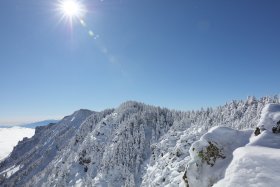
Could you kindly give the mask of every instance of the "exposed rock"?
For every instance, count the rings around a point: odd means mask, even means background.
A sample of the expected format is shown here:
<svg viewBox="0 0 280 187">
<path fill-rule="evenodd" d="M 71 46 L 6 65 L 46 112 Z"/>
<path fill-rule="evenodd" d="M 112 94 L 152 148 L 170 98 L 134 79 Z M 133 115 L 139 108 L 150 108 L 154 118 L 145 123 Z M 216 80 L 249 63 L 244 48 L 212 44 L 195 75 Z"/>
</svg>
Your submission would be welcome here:
<svg viewBox="0 0 280 187">
<path fill-rule="evenodd" d="M 209 146 L 206 147 L 206 151 L 205 149 L 200 151 L 199 150 L 198 157 L 200 157 L 202 160 L 202 162 L 205 162 L 212 167 L 215 163 L 218 158 L 224 159 L 226 158 L 223 154 L 223 149 L 219 149 L 216 145 L 213 144 L 215 144 L 213 141 L 213 143 L 209 141 Z"/>
<path fill-rule="evenodd" d="M 280 133 L 280 120 L 279 120 L 276 125 L 277 126 L 272 127 L 272 132 L 277 134 Z"/>
<path fill-rule="evenodd" d="M 258 136 L 261 132 L 260 128 L 258 127 L 257 126 L 254 132 L 255 136 Z"/>
</svg>

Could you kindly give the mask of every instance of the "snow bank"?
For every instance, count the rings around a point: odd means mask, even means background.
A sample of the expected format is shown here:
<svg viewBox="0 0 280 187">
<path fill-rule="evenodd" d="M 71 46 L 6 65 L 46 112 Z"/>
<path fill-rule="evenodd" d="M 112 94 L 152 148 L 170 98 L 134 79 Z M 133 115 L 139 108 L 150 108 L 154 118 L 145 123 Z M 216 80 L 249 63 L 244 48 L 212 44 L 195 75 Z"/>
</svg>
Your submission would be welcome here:
<svg viewBox="0 0 280 187">
<path fill-rule="evenodd" d="M 214 187 L 229 187 L 244 186 L 248 187 L 252 186 L 252 187 L 275 186 L 279 186 L 280 178 L 279 179 L 280 167 L 279 165 L 280 161 L 280 150 L 278 149 L 256 146 L 246 146 L 238 149 L 234 151 L 234 156 L 233 160 L 226 171 L 225 178 L 218 182 Z"/>
<path fill-rule="evenodd" d="M 0 161 L 9 155 L 13 149 L 13 147 L 17 145 L 18 141 L 22 140 L 24 137 L 28 137 L 28 138 L 33 136 L 35 132 L 35 129 L 26 128 L 20 127 L 13 127 L 11 128 L 0 128 Z"/>
<path fill-rule="evenodd" d="M 253 131 L 251 130 L 241 131 L 235 130 L 225 127 L 215 127 L 210 130 L 191 146 L 190 151 L 191 160 L 189 161 L 185 175 L 185 181 L 192 187 L 204 187 L 211 186 L 223 177 L 226 169 L 232 159 L 232 152 L 237 148 L 243 146 L 249 142 L 249 137 Z"/>
</svg>

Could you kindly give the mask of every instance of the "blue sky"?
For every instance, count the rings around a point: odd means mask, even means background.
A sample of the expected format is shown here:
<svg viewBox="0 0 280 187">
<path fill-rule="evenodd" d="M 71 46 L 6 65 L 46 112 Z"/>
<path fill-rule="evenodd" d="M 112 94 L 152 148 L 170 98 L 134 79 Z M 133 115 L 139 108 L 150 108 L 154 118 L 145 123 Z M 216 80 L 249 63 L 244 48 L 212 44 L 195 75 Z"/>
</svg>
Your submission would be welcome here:
<svg viewBox="0 0 280 187">
<path fill-rule="evenodd" d="M 78 21 L 74 22 L 72 31 L 67 21 L 60 22 L 61 15 L 57 10 L 57 0 L 0 0 L 0 8 L 0 124 L 8 124 L 52 118 L 57 118 L 67 115 L 80 108 L 86 108 L 98 111 L 107 108 L 116 107 L 121 103 L 128 100 L 134 100 L 175 109 L 188 110 L 211 106 L 217 106 L 233 99 L 245 99 L 249 95 L 261 96 L 279 94 L 280 47 L 280 0 L 216 0 L 212 1 L 206 0 L 83 0 L 88 11 L 84 18 L 87 25 L 99 37 L 95 39 L 87 34 L 87 30 Z"/>
</svg>

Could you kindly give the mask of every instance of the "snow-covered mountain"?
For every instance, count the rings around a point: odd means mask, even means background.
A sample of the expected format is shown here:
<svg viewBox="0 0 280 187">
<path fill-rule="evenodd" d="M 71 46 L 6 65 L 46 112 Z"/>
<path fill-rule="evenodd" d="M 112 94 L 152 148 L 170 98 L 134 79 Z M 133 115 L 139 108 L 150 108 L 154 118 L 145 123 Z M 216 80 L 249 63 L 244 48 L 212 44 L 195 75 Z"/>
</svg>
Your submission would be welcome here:
<svg viewBox="0 0 280 187">
<path fill-rule="evenodd" d="M 191 158 L 189 152 L 191 145 L 210 129 L 215 126 L 224 126 L 239 130 L 251 128 L 255 128 L 261 116 L 261 111 L 267 103 L 279 103 L 278 97 L 265 97 L 258 100 L 251 96 L 245 101 L 234 101 L 219 107 L 186 112 L 170 110 L 132 101 L 126 102 L 115 109 L 110 109 L 100 112 L 94 112 L 87 110 L 80 110 L 56 123 L 43 127 L 37 127 L 35 134 L 32 138 L 21 141 L 15 148 L 9 157 L 0 164 L 0 185 L 5 186 L 117 186 L 186 186 L 186 177 L 185 170 Z M 247 142 L 240 141 L 240 147 Z M 234 146 L 227 150 L 231 152 Z M 222 146 L 229 144 L 225 142 Z"/>
<path fill-rule="evenodd" d="M 12 152 L 13 148 L 13 147 L 17 145 L 19 141 L 26 137 L 29 138 L 33 136 L 35 132 L 35 127 L 40 126 L 44 126 L 49 124 L 58 122 L 58 120 L 43 120 L 45 121 L 41 121 L 27 124 L 17 126 L 5 125 L 0 126 L 0 161 L 6 157 Z"/>
</svg>

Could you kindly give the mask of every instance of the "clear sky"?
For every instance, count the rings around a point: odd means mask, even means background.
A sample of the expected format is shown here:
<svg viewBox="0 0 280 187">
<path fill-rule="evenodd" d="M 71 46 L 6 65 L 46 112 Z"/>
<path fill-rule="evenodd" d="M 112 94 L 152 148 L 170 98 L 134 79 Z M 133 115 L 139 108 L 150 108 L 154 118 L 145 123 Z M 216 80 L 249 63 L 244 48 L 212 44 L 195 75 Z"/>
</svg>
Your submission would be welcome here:
<svg viewBox="0 0 280 187">
<path fill-rule="evenodd" d="M 249 95 L 262 96 L 278 94 L 280 82 L 280 0 L 119 0 L 85 0 L 81 2 L 86 6 L 87 12 L 83 18 L 88 28 L 83 27 L 77 20 L 73 22 L 72 28 L 66 20 L 61 20 L 61 13 L 57 12 L 58 0 L 0 0 L 0 124 L 7 124 L 61 117 L 81 108 L 85 108 L 98 111 L 107 108 L 116 107 L 123 102 L 129 100 L 134 100 L 156 105 L 185 110 L 220 105 L 233 99 L 245 99 Z M 90 28 L 96 36 L 92 38 L 87 32 Z"/>
</svg>

